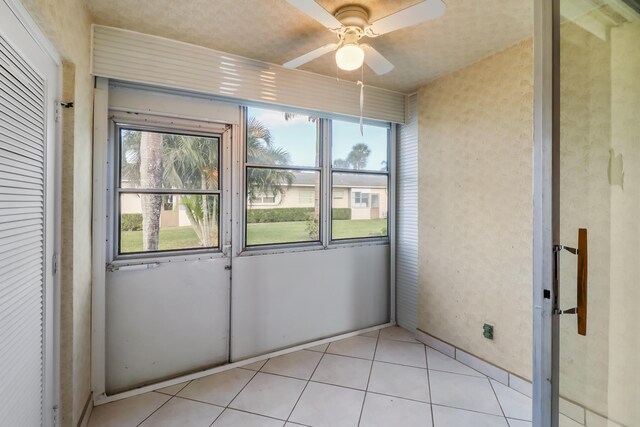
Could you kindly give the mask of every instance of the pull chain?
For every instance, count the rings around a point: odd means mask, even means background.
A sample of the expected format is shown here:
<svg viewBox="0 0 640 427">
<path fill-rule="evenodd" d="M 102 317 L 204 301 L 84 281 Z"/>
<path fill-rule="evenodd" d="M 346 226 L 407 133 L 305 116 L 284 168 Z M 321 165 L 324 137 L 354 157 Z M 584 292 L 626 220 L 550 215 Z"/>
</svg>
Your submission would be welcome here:
<svg viewBox="0 0 640 427">
<path fill-rule="evenodd" d="M 364 64 L 362 64 L 361 69 L 361 80 L 358 81 L 357 84 L 360 88 L 360 101 L 359 99 L 360 105 L 360 128 L 361 136 L 363 136 L 363 119 L 364 97 Z"/>
</svg>

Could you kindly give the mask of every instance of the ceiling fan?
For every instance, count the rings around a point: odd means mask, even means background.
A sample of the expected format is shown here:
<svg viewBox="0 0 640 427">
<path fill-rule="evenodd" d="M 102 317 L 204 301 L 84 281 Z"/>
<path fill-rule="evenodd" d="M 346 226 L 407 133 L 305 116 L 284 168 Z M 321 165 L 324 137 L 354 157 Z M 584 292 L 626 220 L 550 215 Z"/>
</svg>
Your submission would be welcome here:
<svg viewBox="0 0 640 427">
<path fill-rule="evenodd" d="M 336 50 L 336 62 L 338 67 L 344 70 L 354 70 L 362 66 L 364 61 L 377 75 L 387 74 L 395 66 L 370 45 L 358 42 L 364 37 L 374 38 L 387 33 L 441 17 L 445 13 L 446 6 L 442 0 L 427 0 L 371 23 L 368 22 L 369 14 L 365 8 L 357 5 L 349 5 L 340 9 L 333 15 L 313 0 L 287 0 L 290 4 L 319 22 L 339 37 L 338 43 L 327 44 L 282 65 L 287 68 L 296 68 L 321 56 Z"/>
</svg>

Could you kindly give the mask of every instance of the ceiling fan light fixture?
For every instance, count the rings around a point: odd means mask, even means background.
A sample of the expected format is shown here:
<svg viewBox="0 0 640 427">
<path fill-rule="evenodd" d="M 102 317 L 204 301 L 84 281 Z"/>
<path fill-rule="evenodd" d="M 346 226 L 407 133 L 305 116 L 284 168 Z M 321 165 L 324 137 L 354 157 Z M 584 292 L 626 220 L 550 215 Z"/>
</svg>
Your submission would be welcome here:
<svg viewBox="0 0 640 427">
<path fill-rule="evenodd" d="M 364 59 L 364 52 L 362 48 L 355 43 L 348 43 L 339 48 L 336 52 L 335 59 L 336 57 L 336 63 L 339 68 L 343 70 L 349 71 L 357 69 L 361 67 L 363 63 Z"/>
</svg>

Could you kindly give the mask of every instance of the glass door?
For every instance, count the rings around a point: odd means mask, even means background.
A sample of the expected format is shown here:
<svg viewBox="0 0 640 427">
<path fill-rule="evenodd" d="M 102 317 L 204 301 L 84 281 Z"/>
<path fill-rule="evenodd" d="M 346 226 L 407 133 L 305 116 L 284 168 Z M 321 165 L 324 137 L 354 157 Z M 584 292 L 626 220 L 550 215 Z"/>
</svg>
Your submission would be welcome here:
<svg viewBox="0 0 640 427">
<path fill-rule="evenodd" d="M 557 214 L 555 250 L 556 264 L 555 302 L 557 357 L 556 364 L 559 393 L 559 426 L 640 426 L 640 307 L 640 2 L 636 0 L 560 0 L 559 41 L 559 90 L 559 166 L 555 175 L 556 209 Z"/>
</svg>

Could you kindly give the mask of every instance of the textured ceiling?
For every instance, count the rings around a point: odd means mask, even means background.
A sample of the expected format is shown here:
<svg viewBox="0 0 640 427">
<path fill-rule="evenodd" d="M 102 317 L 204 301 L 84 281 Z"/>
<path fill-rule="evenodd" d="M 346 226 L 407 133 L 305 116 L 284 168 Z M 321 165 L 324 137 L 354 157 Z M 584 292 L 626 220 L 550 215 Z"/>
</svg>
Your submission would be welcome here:
<svg viewBox="0 0 640 427">
<path fill-rule="evenodd" d="M 283 0 L 84 0 L 97 23 L 175 39 L 263 61 L 280 64 L 335 40 L 335 35 Z M 442 18 L 384 35 L 367 41 L 396 65 L 393 71 L 380 77 L 365 67 L 365 84 L 409 93 L 431 80 L 456 70 L 531 36 L 533 25 L 533 0 L 445 0 L 448 9 Z M 370 11 L 370 22 L 417 3 L 419 0 L 354 0 Z M 301 69 L 336 77 L 335 61 L 332 53 L 304 65 Z M 332 13 L 344 5 L 353 4 L 353 0 L 316 0 Z M 360 70 L 352 72 L 339 71 L 340 78 L 355 80 L 360 78 Z"/>
</svg>

